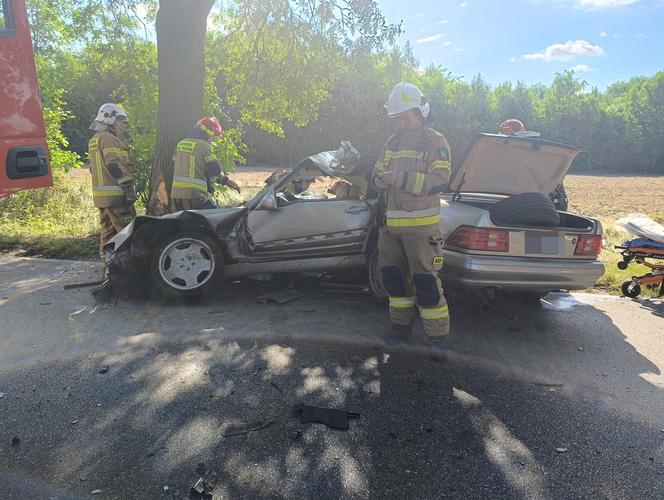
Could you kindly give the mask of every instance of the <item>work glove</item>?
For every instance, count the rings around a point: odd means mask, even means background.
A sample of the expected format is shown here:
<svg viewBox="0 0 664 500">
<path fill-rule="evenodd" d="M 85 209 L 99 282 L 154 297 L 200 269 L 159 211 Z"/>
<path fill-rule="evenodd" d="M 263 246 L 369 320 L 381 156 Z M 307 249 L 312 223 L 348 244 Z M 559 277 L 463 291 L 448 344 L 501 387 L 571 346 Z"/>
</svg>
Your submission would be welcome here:
<svg viewBox="0 0 664 500">
<path fill-rule="evenodd" d="M 137 199 L 137 198 L 133 182 L 132 181 L 128 181 L 121 184 L 120 185 L 124 193 L 125 198 L 126 202 L 130 203 L 134 203 Z"/>
</svg>

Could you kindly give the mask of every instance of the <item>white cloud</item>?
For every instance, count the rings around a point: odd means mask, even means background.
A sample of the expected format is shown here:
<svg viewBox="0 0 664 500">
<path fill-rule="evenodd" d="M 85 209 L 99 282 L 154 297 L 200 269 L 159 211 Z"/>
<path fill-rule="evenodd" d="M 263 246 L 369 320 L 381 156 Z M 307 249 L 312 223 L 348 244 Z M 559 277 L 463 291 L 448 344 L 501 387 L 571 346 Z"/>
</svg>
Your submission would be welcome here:
<svg viewBox="0 0 664 500">
<path fill-rule="evenodd" d="M 640 0 L 576 0 L 575 3 L 577 3 L 579 8 L 590 9 L 598 9 L 611 8 L 625 6 L 633 4 L 638 2 Z"/>
<path fill-rule="evenodd" d="M 576 8 L 588 10 L 610 9 L 613 8 L 622 7 L 634 4 L 639 2 L 641 0 L 572 0 L 572 3 L 574 3 Z"/>
<path fill-rule="evenodd" d="M 539 4 L 546 3 L 554 4 L 560 6 L 570 6 L 576 9 L 591 10 L 607 9 L 628 6 L 639 2 L 641 0 L 530 0 L 530 2 Z"/>
<path fill-rule="evenodd" d="M 515 57 L 511 57 L 510 59 L 510 63 L 515 63 L 517 60 L 517 58 Z"/>
<path fill-rule="evenodd" d="M 436 26 L 443 25 L 448 23 L 448 20 L 442 20 L 435 23 Z"/>
<path fill-rule="evenodd" d="M 419 13 L 417 13 L 413 15 L 409 18 L 411 19 L 415 19 L 422 18 L 423 16 L 423 14 Z"/>
<path fill-rule="evenodd" d="M 570 68 L 570 69 L 574 71 L 576 73 L 585 73 L 590 72 L 595 70 L 589 66 L 585 64 L 580 64 Z"/>
<path fill-rule="evenodd" d="M 608 33 L 605 31 L 601 31 L 603 32 L 600 32 L 599 36 L 602 37 L 608 37 Z"/>
<path fill-rule="evenodd" d="M 419 44 L 426 44 L 435 42 L 441 39 L 445 35 L 441 34 L 438 34 L 422 38 L 417 40 L 416 43 Z"/>
<path fill-rule="evenodd" d="M 463 8 L 467 7 L 467 6 L 469 2 L 467 1 L 463 1 L 465 2 L 460 3 L 458 7 L 463 9 Z"/>
<path fill-rule="evenodd" d="M 447 41 L 441 46 L 445 47 L 449 47 L 452 46 L 452 42 L 451 41 Z"/>
<path fill-rule="evenodd" d="M 643 33 L 638 33 L 636 36 L 637 38 L 644 39 L 646 38 L 646 35 Z"/>
<path fill-rule="evenodd" d="M 571 40 L 564 43 L 553 44 L 540 52 L 522 55 L 522 59 L 527 60 L 558 61 L 570 61 L 579 56 L 601 56 L 605 55 L 605 51 L 598 45 L 593 45 L 585 40 Z"/>
</svg>

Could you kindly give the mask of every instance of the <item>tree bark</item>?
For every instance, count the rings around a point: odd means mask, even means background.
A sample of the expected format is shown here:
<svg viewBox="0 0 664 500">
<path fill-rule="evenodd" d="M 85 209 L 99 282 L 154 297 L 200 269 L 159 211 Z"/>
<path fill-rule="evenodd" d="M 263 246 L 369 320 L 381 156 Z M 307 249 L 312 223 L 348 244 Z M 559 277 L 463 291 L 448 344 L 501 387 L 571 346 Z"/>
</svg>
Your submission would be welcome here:
<svg viewBox="0 0 664 500">
<path fill-rule="evenodd" d="M 204 92 L 205 70 L 204 52 L 207 17 L 215 0 L 160 0 L 156 21 L 156 32 L 158 52 L 158 85 L 159 89 L 157 134 L 154 161 L 151 174 L 151 195 L 147 213 L 154 215 L 160 215 L 169 211 L 170 187 L 172 183 L 173 171 L 172 157 L 177 144 L 192 128 L 195 123 L 202 115 L 202 104 Z"/>
</svg>

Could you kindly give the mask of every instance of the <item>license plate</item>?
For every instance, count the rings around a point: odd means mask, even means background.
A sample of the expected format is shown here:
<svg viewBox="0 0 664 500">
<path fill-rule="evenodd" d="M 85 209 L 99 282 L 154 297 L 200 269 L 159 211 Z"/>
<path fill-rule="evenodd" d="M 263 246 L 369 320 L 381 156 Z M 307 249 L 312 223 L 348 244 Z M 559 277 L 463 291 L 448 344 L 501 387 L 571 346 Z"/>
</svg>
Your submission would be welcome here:
<svg viewBox="0 0 664 500">
<path fill-rule="evenodd" d="M 525 237 L 525 253 L 528 254 L 553 255 L 558 255 L 561 251 L 562 239 L 558 232 L 552 233 L 530 232 L 526 232 Z"/>
</svg>

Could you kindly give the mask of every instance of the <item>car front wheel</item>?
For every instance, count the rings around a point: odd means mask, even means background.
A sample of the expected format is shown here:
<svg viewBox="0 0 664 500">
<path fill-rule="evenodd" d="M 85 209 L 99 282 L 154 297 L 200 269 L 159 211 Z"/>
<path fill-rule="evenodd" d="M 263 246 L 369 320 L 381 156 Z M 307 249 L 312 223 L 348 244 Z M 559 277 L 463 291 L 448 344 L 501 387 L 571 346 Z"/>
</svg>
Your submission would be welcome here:
<svg viewBox="0 0 664 500">
<path fill-rule="evenodd" d="M 151 278 L 158 291 L 167 298 L 191 298 L 200 296 L 211 289 L 223 274 L 223 255 L 217 243 L 207 235 L 196 232 L 184 232 L 167 236 L 159 245 L 153 255 L 151 266 Z"/>
</svg>

